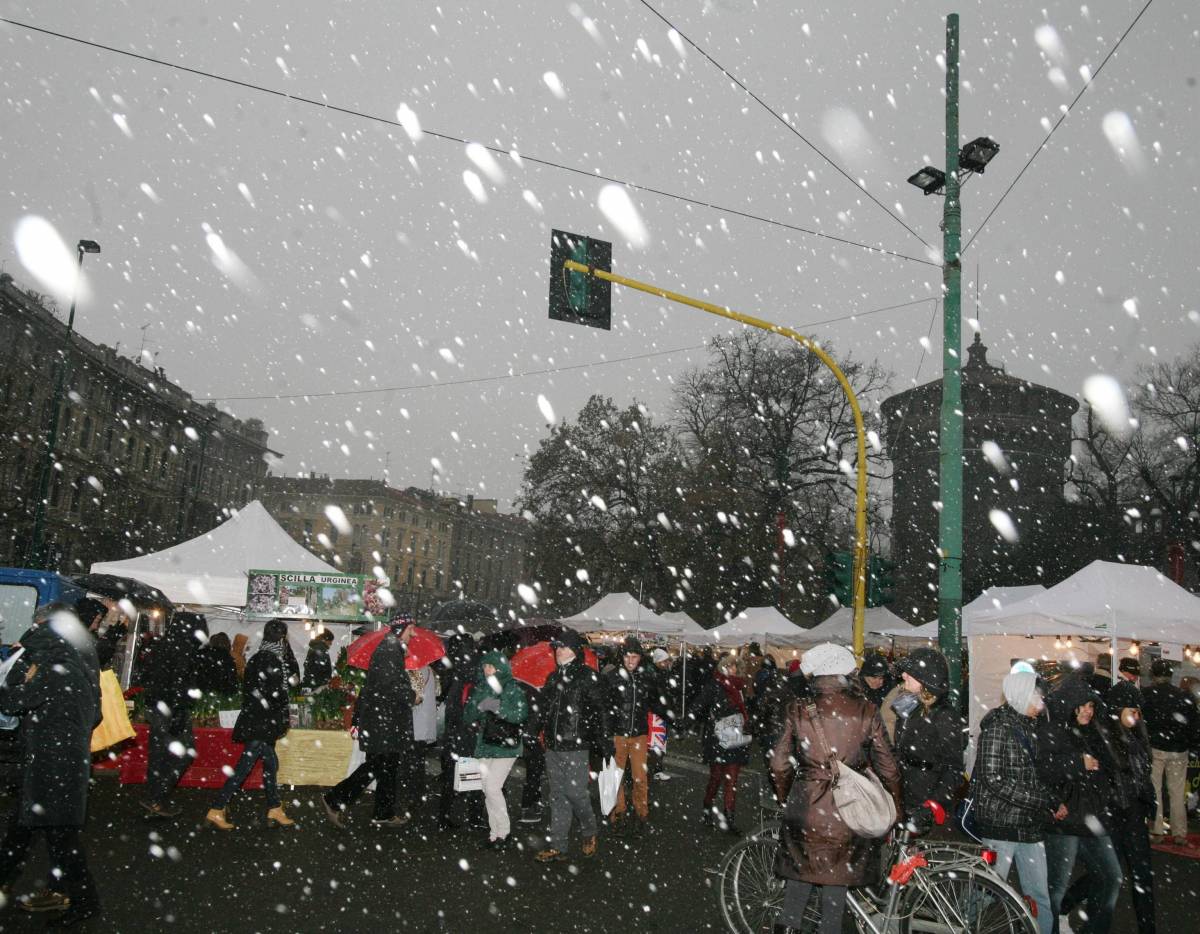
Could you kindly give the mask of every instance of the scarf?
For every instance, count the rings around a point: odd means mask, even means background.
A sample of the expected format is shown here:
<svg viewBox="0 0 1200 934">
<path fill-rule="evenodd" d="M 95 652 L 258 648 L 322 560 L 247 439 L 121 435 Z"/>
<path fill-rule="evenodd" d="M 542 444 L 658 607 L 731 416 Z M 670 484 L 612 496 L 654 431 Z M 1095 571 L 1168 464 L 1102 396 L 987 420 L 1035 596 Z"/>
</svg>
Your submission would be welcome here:
<svg viewBox="0 0 1200 934">
<path fill-rule="evenodd" d="M 271 653 L 278 657 L 282 663 L 284 656 L 284 643 L 280 642 L 263 642 L 260 646 L 260 651 L 266 651 Z"/>
<path fill-rule="evenodd" d="M 718 669 L 714 674 L 715 680 L 723 689 L 726 696 L 737 712 L 741 714 L 745 723 L 749 720 L 743 694 L 745 680 L 740 677 L 726 675 Z"/>
</svg>

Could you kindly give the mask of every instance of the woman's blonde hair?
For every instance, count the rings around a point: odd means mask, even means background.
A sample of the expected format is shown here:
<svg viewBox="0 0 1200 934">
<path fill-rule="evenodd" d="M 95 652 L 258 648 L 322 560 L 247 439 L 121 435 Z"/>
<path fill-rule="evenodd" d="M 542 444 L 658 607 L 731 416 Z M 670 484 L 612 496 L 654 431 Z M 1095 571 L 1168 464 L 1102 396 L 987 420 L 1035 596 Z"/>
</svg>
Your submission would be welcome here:
<svg viewBox="0 0 1200 934">
<path fill-rule="evenodd" d="M 723 656 L 718 663 L 717 668 L 721 671 L 727 674 L 735 675 L 740 674 L 740 664 L 736 654 L 730 653 Z"/>
</svg>

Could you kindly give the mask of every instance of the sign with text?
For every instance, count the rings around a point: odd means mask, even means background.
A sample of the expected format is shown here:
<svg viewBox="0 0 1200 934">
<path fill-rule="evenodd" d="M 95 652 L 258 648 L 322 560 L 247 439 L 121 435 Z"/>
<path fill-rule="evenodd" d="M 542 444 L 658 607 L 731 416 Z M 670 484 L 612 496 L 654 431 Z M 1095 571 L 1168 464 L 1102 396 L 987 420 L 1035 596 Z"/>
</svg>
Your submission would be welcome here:
<svg viewBox="0 0 1200 934">
<path fill-rule="evenodd" d="M 269 618 L 274 617 L 337 621 L 366 621 L 383 614 L 384 608 L 379 599 L 379 582 L 360 575 L 269 570 L 249 570 L 246 615 L 251 618 Z"/>
</svg>

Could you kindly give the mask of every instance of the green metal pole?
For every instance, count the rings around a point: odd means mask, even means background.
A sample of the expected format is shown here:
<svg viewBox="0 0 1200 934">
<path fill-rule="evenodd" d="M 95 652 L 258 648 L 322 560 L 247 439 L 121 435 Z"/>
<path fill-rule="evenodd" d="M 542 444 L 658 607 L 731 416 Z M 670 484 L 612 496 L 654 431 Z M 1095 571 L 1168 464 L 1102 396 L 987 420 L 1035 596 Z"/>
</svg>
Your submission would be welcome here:
<svg viewBox="0 0 1200 934">
<path fill-rule="evenodd" d="M 943 297 L 943 380 L 940 419 L 940 496 L 942 505 L 939 515 L 939 645 L 948 662 L 951 690 L 961 705 L 962 695 L 961 605 L 962 601 L 963 414 L 961 396 L 960 352 L 961 340 L 961 209 L 958 174 L 959 150 L 958 106 L 959 94 L 959 16 L 953 12 L 946 17 L 946 152 L 945 173 Z"/>
<path fill-rule="evenodd" d="M 44 563 L 43 544 L 49 488 L 54 466 L 54 451 L 57 441 L 59 416 L 67 371 L 69 367 L 71 343 L 78 291 L 78 284 L 85 252 L 81 246 L 78 250 L 78 261 L 76 281 L 71 303 L 64 346 L 56 360 L 54 389 L 42 463 L 39 473 L 33 527 L 25 562 L 28 567 L 41 568 Z"/>
</svg>

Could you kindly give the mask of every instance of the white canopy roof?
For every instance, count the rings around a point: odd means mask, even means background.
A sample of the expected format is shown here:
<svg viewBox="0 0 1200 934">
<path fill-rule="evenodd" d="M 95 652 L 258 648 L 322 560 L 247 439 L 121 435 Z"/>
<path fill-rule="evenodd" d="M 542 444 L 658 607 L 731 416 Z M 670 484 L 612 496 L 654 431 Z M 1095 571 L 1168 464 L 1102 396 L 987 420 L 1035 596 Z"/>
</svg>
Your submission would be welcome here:
<svg viewBox="0 0 1200 934">
<path fill-rule="evenodd" d="M 1200 642 L 1200 600 L 1151 567 L 1096 561 L 1050 589 L 999 609 L 968 615 L 964 623 L 967 636 L 998 635 L 1048 635 L 1082 633 L 1095 636 L 1186 644 Z"/>
<path fill-rule="evenodd" d="M 1041 584 L 998 587 L 987 588 L 974 600 L 964 605 L 963 610 L 964 617 L 971 615 L 1002 609 L 1041 593 L 1045 593 L 1046 588 Z"/>
<path fill-rule="evenodd" d="M 828 642 L 849 645 L 853 643 L 853 608 L 848 606 L 840 608 L 816 626 L 803 632 L 803 644 L 812 645 Z M 902 630 L 907 633 L 914 628 L 884 607 L 869 607 L 864 609 L 864 643 L 871 645 L 885 645 L 888 639 L 880 638 L 878 634 L 887 630 Z"/>
<path fill-rule="evenodd" d="M 613 632 L 638 631 L 659 634 L 675 634 L 681 630 L 678 624 L 665 621 L 650 609 L 642 605 L 629 593 L 609 593 L 592 606 L 578 614 L 558 621 L 564 625 L 581 632 Z"/>
<path fill-rule="evenodd" d="M 898 626 L 889 626 L 876 630 L 867 628 L 869 632 L 891 639 L 926 641 L 937 641 L 939 633 L 939 624 L 937 619 L 917 626 L 913 626 L 906 623 Z"/>
<path fill-rule="evenodd" d="M 119 561 L 94 563 L 90 571 L 128 577 L 157 588 L 175 603 L 242 607 L 246 604 L 247 572 L 251 569 L 342 573 L 309 552 L 291 538 L 256 499 L 212 531 L 159 552 Z"/>
<path fill-rule="evenodd" d="M 729 622 L 708 631 L 714 642 L 724 645 L 743 645 L 753 641 L 785 645 L 799 645 L 806 631 L 790 621 L 773 606 L 747 607 Z"/>
<path fill-rule="evenodd" d="M 679 634 L 683 640 L 693 645 L 705 645 L 714 643 L 711 631 L 706 629 L 685 612 L 681 611 L 660 614 L 662 619 L 666 622 L 679 627 Z"/>
</svg>

